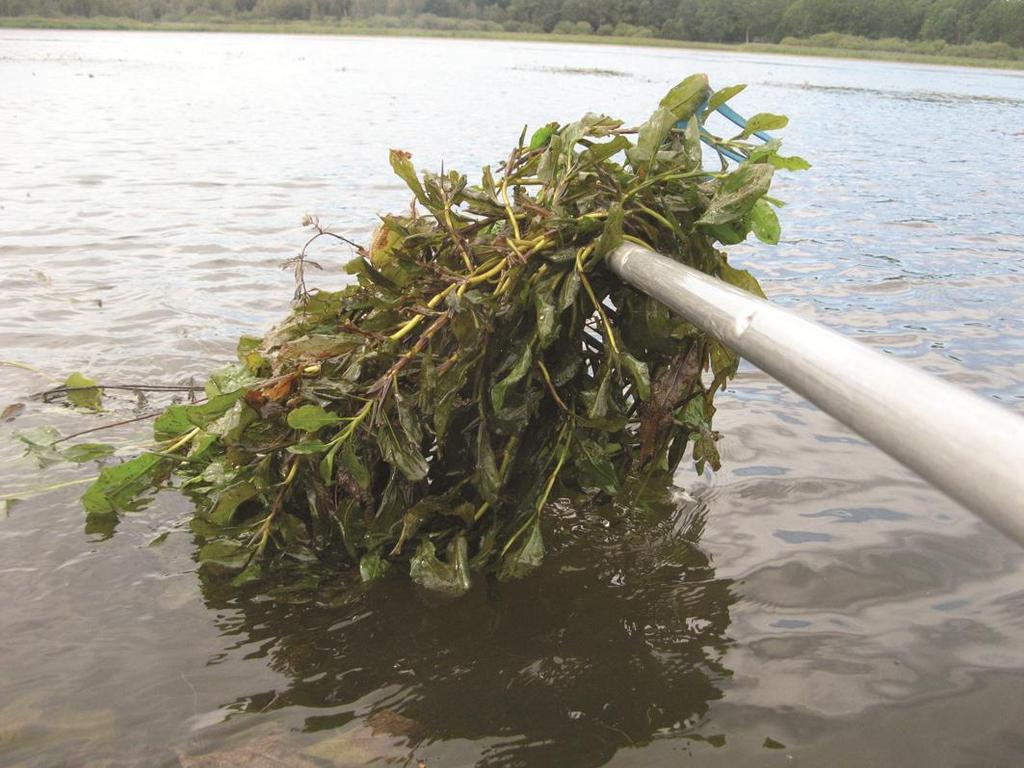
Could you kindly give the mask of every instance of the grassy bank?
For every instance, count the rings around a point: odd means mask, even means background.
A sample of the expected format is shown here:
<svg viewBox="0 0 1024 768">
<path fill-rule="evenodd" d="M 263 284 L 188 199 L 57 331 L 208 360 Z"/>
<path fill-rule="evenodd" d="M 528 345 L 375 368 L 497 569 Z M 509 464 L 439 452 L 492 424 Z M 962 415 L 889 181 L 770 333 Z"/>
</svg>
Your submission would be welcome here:
<svg viewBox="0 0 1024 768">
<path fill-rule="evenodd" d="M 874 46 L 874 41 L 864 41 L 869 47 L 841 47 L 816 45 L 814 40 L 798 41 L 788 38 L 782 43 L 756 43 L 736 44 L 683 41 L 660 38 L 570 34 L 447 29 L 395 26 L 376 26 L 326 21 L 241 20 L 222 18 L 194 19 L 178 21 L 143 22 L 127 18 L 92 17 L 0 17 L 0 28 L 221 32 L 449 38 L 574 43 L 672 48 L 874 60 L 1024 70 L 1024 61 L 959 55 L 952 55 L 881 49 Z"/>
</svg>

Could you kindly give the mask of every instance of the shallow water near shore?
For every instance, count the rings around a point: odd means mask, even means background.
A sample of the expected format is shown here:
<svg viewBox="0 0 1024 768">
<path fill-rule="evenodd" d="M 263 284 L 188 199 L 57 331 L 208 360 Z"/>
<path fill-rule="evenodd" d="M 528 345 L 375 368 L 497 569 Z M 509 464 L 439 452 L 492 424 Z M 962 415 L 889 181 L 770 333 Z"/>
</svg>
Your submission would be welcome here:
<svg viewBox="0 0 1024 768">
<path fill-rule="evenodd" d="M 546 515 L 547 561 L 533 577 L 513 584 L 479 583 L 458 601 L 427 594 L 403 581 L 257 595 L 233 593 L 197 573 L 185 499 L 170 492 L 108 534 L 84 529 L 76 484 L 0 508 L 0 766 L 400 765 L 461 766 L 843 765 L 990 766 L 1024 762 L 1024 552 L 761 372 L 747 366 L 718 400 L 723 470 L 698 477 L 687 463 L 644 510 L 554 503 Z M 778 303 L 1024 414 L 1024 77 L 1013 72 L 679 50 L 449 40 L 0 30 L 0 355 L 59 379 L 78 369 L 101 381 L 186 382 L 231 359 L 238 334 L 261 332 L 286 312 L 293 282 L 278 264 L 301 248 L 306 212 L 356 239 L 365 239 L 377 214 L 405 207 L 408 198 L 386 164 L 389 146 L 409 150 L 420 168 L 456 167 L 470 174 L 504 156 L 522 129 L 596 110 L 639 122 L 670 86 L 692 71 L 707 71 L 714 85 L 748 82 L 736 109 L 788 113 L 785 148 L 813 162 L 810 172 L 779 176 L 775 194 L 786 200 L 781 245 L 732 247 L 732 262 L 752 269 Z M 21 455 L 11 433 L 46 423 L 70 431 L 132 416 L 139 403 L 112 398 L 115 413 L 89 417 L 26 398 L 52 380 L 25 368 L 0 365 L 0 406 L 25 401 L 25 411 L 0 426 L 0 494 L 88 477 L 93 466 L 38 469 Z M 340 285 L 347 251 L 325 248 L 319 285 Z M 117 434 L 141 444 L 147 429 L 135 424 Z"/>
</svg>

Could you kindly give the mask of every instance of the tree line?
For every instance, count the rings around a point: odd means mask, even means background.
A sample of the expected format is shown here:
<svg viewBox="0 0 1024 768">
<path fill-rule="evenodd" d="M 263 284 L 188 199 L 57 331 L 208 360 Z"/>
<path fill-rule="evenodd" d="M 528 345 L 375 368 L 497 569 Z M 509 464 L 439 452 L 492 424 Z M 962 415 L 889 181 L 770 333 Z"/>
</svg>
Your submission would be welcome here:
<svg viewBox="0 0 1024 768">
<path fill-rule="evenodd" d="M 715 42 L 778 42 L 786 38 L 806 39 L 832 32 L 877 40 L 893 38 L 910 41 L 936 41 L 952 45 L 995 43 L 1024 48 L 1024 0 L 0 0 L 0 16 L 122 17 L 144 22 L 218 18 L 238 20 L 307 20 L 382 27 L 415 27 L 493 31 L 612 35 Z"/>
</svg>

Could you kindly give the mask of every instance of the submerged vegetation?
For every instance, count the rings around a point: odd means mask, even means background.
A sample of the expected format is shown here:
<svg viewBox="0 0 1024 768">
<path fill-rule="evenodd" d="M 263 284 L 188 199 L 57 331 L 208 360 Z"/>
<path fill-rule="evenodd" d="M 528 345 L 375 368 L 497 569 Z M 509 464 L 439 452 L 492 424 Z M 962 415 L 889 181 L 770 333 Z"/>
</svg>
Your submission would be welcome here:
<svg viewBox="0 0 1024 768">
<path fill-rule="evenodd" d="M 704 75 L 692 75 L 670 91 L 647 122 L 633 129 L 608 116 L 589 114 L 569 125 L 549 124 L 520 140 L 500 166 L 486 167 L 475 185 L 455 170 L 418 174 L 408 153 L 392 149 L 389 163 L 413 195 L 408 212 L 384 216 L 369 245 L 360 247 L 309 218 L 310 240 L 290 264 L 297 283 L 293 312 L 263 338 L 243 337 L 238 344 L 239 363 L 210 375 L 202 402 L 171 405 L 154 420 L 157 448 L 103 470 L 82 497 L 89 520 L 112 522 L 171 481 L 196 502 L 191 527 L 199 539 L 202 567 L 243 584 L 265 576 L 358 567 L 367 581 L 400 567 L 426 587 L 461 593 L 476 571 L 517 578 L 539 564 L 544 552 L 541 522 L 546 503 L 563 496 L 613 496 L 675 469 L 688 447 L 699 471 L 720 464 L 713 421 L 715 395 L 736 371 L 738 359 L 731 351 L 616 277 L 605 265 L 606 256 L 625 240 L 647 246 L 749 291 L 761 293 L 755 277 L 731 264 L 718 245 L 738 243 L 752 233 L 770 244 L 778 241 L 777 201 L 767 196 L 774 170 L 805 168 L 804 160 L 779 155 L 779 141 L 750 141 L 754 131 L 782 128 L 785 117 L 764 113 L 728 140 L 705 134 L 716 148 L 745 158 L 740 164 L 703 168 L 701 137 L 707 115 L 742 89 L 740 85 L 712 93 Z M 346 243 L 356 252 L 345 268 L 356 280 L 339 292 L 310 289 L 308 247 L 323 240 Z M 76 376 L 66 387 L 79 406 L 99 408 L 95 382 Z"/>
</svg>

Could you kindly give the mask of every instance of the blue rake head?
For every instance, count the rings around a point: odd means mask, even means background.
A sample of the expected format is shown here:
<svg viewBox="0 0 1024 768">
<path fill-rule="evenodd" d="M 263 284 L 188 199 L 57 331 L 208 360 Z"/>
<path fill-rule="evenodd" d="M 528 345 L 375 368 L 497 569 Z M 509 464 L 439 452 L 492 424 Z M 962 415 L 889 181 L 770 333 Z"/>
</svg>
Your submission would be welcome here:
<svg viewBox="0 0 1024 768">
<path fill-rule="evenodd" d="M 734 150 L 721 146 L 714 140 L 706 129 L 702 126 L 700 130 L 702 141 L 724 156 L 738 163 L 743 163 L 747 158 Z M 739 127 L 745 129 L 748 123 L 746 119 L 725 103 L 716 108 L 717 112 Z M 763 131 L 754 131 L 752 135 L 767 143 L 774 139 L 771 135 Z M 706 99 L 695 112 L 698 116 L 706 109 L 708 102 Z M 687 121 L 681 121 L 675 126 L 680 129 L 685 129 Z"/>
</svg>

